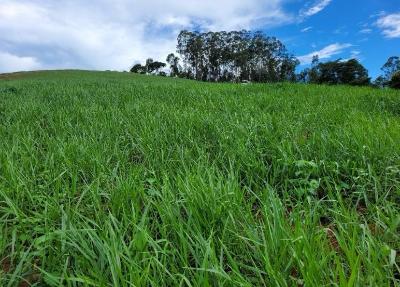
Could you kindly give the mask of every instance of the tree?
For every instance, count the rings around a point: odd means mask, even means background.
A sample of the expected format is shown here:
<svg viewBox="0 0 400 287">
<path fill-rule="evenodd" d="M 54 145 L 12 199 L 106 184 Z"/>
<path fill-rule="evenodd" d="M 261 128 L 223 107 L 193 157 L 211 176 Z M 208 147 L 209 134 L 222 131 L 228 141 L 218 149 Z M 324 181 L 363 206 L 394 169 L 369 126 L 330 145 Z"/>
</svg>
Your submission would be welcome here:
<svg viewBox="0 0 400 287">
<path fill-rule="evenodd" d="M 146 61 L 145 66 L 145 70 L 147 74 L 154 74 L 152 73 L 158 74 L 160 69 L 166 67 L 166 64 L 161 62 L 155 61 L 151 58 L 148 58 Z"/>
<path fill-rule="evenodd" d="M 180 59 L 173 53 L 172 53 L 168 55 L 166 61 L 170 66 L 170 76 L 172 77 L 179 76 L 181 68 L 179 64 Z"/>
<path fill-rule="evenodd" d="M 386 79 L 382 76 L 378 76 L 373 83 L 374 86 L 380 88 L 386 87 L 385 86 L 387 83 Z"/>
<path fill-rule="evenodd" d="M 389 83 L 389 86 L 394 89 L 400 89 L 400 71 L 397 71 L 392 77 Z"/>
<path fill-rule="evenodd" d="M 147 72 L 150 74 L 154 73 L 157 74 L 160 72 L 160 69 L 166 67 L 166 64 L 162 62 L 154 61 L 154 62 L 147 64 L 146 63 Z"/>
<path fill-rule="evenodd" d="M 312 58 L 311 69 L 310 68 L 309 79 L 310 83 L 318 83 L 319 75 L 319 73 L 318 68 L 320 63 L 319 61 L 319 57 L 318 55 L 314 55 Z"/>
<path fill-rule="evenodd" d="M 337 61 L 331 61 L 323 63 L 319 63 L 317 67 L 318 75 L 317 79 L 317 83 L 322 84 L 338 84 L 340 83 L 339 74 L 339 70 L 340 60 L 335 60 Z"/>
<path fill-rule="evenodd" d="M 177 51 L 180 54 L 184 64 L 183 70 L 183 74 L 198 80 L 209 81 L 250 81 L 263 82 L 292 81 L 296 81 L 295 69 L 299 62 L 294 56 L 288 53 L 285 46 L 277 39 L 273 37 L 267 37 L 262 32 L 235 31 L 227 32 L 223 31 L 202 33 L 198 32 L 181 31 L 178 37 Z"/>
<path fill-rule="evenodd" d="M 140 64 L 135 64 L 130 70 L 130 72 L 135 73 L 143 74 L 146 73 L 146 67 L 145 67 Z"/>
<path fill-rule="evenodd" d="M 385 81 L 390 81 L 396 72 L 400 71 L 400 57 L 395 56 L 391 56 L 387 61 L 382 67 L 381 69 L 384 73 L 384 78 L 387 80 Z"/>
<path fill-rule="evenodd" d="M 202 79 L 203 66 L 202 59 L 203 61 L 202 54 L 203 56 L 202 49 L 203 43 L 199 32 L 190 32 L 185 30 L 180 32 L 178 36 L 178 42 L 177 49 L 178 53 L 182 56 L 184 61 L 186 65 L 186 71 L 185 71 L 187 75 L 193 75 L 194 78 L 198 80 Z"/>
<path fill-rule="evenodd" d="M 307 68 L 303 70 L 297 75 L 296 80 L 297 82 L 304 83 L 309 83 L 310 81 L 310 76 L 309 78 L 310 73 L 310 69 L 308 68 Z"/>
<path fill-rule="evenodd" d="M 145 66 L 146 74 L 150 74 L 152 72 L 151 69 L 151 65 L 153 64 L 154 60 L 152 58 L 148 58 L 147 60 L 146 58 Z"/>
<path fill-rule="evenodd" d="M 356 59 L 350 59 L 350 60 L 343 62 L 339 69 L 341 80 L 340 78 L 341 83 L 346 84 L 360 86 L 365 85 L 369 85 L 370 83 L 370 79 L 368 75 L 368 70 Z"/>
<path fill-rule="evenodd" d="M 390 86 L 392 81 L 392 79 L 395 75 L 396 73 L 400 71 L 400 57 L 394 56 L 390 57 L 389 57 L 385 64 L 382 66 L 381 70 L 382 70 L 384 74 L 378 77 L 374 82 L 375 86 L 382 87 Z"/>
<path fill-rule="evenodd" d="M 309 72 L 308 78 L 310 83 L 325 84 L 337 84 L 360 85 L 370 85 L 370 79 L 368 76 L 368 72 L 357 59 L 353 59 L 346 61 L 339 60 L 320 63 L 316 55 L 313 59 L 312 66 Z M 302 77 L 304 78 L 304 74 Z"/>
<path fill-rule="evenodd" d="M 161 62 L 155 61 L 151 58 L 148 58 L 146 61 L 145 67 L 140 64 L 136 64 L 131 68 L 130 72 L 135 73 L 146 74 L 160 74 L 160 69 L 166 67 L 166 64 Z"/>
</svg>

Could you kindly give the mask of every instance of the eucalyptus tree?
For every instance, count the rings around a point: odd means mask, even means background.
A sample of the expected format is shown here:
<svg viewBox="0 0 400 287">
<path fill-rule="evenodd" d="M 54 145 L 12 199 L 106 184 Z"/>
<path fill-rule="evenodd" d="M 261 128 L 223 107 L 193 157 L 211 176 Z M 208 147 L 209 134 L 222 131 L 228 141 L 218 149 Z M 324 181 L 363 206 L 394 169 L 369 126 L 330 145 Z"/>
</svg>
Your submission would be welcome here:
<svg viewBox="0 0 400 287">
<path fill-rule="evenodd" d="M 135 64 L 130 70 L 130 72 L 134 73 L 147 74 L 159 74 L 161 68 L 167 67 L 166 66 L 166 64 L 161 62 L 155 61 L 151 58 L 148 58 L 146 61 L 145 65 L 143 66 L 140 64 Z"/>
<path fill-rule="evenodd" d="M 179 76 L 181 68 L 179 63 L 180 59 L 180 58 L 176 56 L 174 55 L 176 54 L 172 53 L 167 56 L 166 61 L 170 66 L 170 76 L 175 77 L 175 76 Z"/>
<path fill-rule="evenodd" d="M 267 37 L 262 32 L 237 31 L 225 32 L 227 31 L 202 33 L 198 32 L 182 31 L 178 37 L 177 51 L 181 55 L 184 65 L 183 69 L 185 74 L 189 77 L 199 80 L 208 81 L 249 81 L 262 82 L 295 81 L 295 69 L 299 62 L 295 57 L 288 53 L 285 46 L 277 39 L 273 37 Z"/>
<path fill-rule="evenodd" d="M 400 57 L 396 56 L 393 56 L 388 58 L 387 62 L 383 65 L 381 69 L 384 73 L 384 77 L 386 81 L 390 81 L 395 74 L 396 73 L 400 71 Z"/>
</svg>

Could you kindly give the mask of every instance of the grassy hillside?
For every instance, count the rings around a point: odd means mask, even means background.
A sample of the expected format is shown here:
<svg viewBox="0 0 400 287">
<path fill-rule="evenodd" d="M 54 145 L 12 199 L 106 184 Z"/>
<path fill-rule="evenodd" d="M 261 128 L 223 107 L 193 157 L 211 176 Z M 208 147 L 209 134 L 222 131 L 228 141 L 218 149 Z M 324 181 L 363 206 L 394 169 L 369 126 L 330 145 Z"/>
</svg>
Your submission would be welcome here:
<svg viewBox="0 0 400 287">
<path fill-rule="evenodd" d="M 203 83 L 184 80 L 134 75 L 126 73 L 64 71 L 0 75 L 0 286 L 7 286 L 121 286 L 321 286 L 335 284 L 339 286 L 392 286 L 400 284 L 400 93 L 395 91 L 364 88 L 313 86 L 294 84 L 248 85 Z"/>
</svg>

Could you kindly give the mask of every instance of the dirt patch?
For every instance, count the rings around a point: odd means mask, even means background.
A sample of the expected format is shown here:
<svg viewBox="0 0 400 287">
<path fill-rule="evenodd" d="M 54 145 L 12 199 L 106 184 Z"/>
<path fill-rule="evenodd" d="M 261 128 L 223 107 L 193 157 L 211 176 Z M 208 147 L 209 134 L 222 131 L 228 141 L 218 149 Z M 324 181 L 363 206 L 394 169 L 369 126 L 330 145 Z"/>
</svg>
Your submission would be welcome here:
<svg viewBox="0 0 400 287">
<path fill-rule="evenodd" d="M 12 263 L 10 259 L 8 257 L 4 257 L 4 258 L 0 260 L 0 268 L 1 272 L 6 273 L 7 273 L 11 272 L 12 268 Z"/>
</svg>

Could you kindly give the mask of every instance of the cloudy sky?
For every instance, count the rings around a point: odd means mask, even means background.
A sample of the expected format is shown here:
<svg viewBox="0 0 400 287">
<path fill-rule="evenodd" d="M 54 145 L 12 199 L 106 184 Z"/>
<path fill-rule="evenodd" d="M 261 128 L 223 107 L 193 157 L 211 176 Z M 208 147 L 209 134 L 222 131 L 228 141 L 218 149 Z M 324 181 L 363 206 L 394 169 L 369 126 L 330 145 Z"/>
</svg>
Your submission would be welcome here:
<svg viewBox="0 0 400 287">
<path fill-rule="evenodd" d="M 260 30 L 271 36 L 276 36 L 284 42 L 290 51 L 298 57 L 304 67 L 310 62 L 313 55 L 318 54 L 322 60 L 341 58 L 345 59 L 356 57 L 369 69 L 372 76 L 378 75 L 379 69 L 390 55 L 400 55 L 400 0 L 234 0 L 0 0 L 0 73 L 24 70 L 77 68 L 99 70 L 128 70 L 132 64 L 150 57 L 163 61 L 169 52 L 175 52 L 176 37 L 181 29 L 212 30 L 224 30 L 243 29 Z"/>
</svg>

